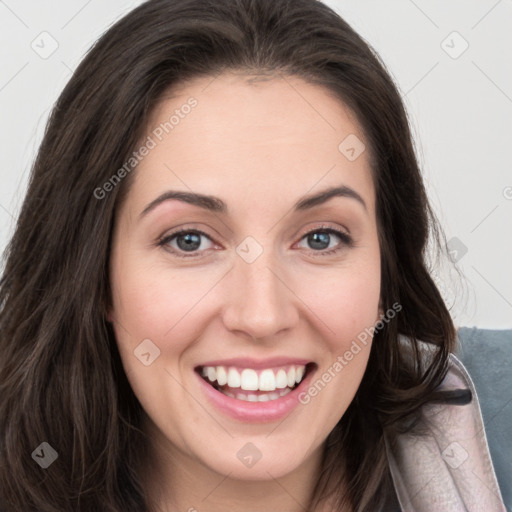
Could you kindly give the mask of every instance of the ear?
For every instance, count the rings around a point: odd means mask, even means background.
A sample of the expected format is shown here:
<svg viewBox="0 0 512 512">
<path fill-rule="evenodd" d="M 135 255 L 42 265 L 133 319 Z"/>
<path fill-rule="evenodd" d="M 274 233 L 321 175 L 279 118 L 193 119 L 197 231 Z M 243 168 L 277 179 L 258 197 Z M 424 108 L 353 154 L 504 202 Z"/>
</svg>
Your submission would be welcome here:
<svg viewBox="0 0 512 512">
<path fill-rule="evenodd" d="M 384 315 L 384 309 L 382 304 L 382 300 L 380 298 L 379 302 L 378 311 L 378 315 L 375 321 L 375 324 L 381 320 L 381 319 Z"/>
<path fill-rule="evenodd" d="M 110 306 L 107 310 L 106 315 L 105 315 L 108 322 L 112 323 L 114 319 L 111 307 Z"/>
</svg>

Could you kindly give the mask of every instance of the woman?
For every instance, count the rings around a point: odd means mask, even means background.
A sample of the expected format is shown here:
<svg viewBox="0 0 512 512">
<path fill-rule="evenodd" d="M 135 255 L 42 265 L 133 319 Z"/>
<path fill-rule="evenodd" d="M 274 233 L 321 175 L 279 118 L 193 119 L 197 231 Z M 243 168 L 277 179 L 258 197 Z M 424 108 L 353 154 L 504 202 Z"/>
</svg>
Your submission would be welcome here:
<svg viewBox="0 0 512 512">
<path fill-rule="evenodd" d="M 9 245 L 1 289 L 0 344 L 1 495 L 6 510 L 111 511 L 216 510 L 357 511 L 396 510 L 504 510 L 490 460 L 475 393 L 466 372 L 454 356 L 456 330 L 428 270 L 424 252 L 429 235 L 441 239 L 423 187 L 401 98 L 376 54 L 336 13 L 315 0 L 150 0 L 120 20 L 92 47 L 56 103 L 37 157 L 16 231 Z M 476 429 L 468 439 L 457 429 Z"/>
</svg>

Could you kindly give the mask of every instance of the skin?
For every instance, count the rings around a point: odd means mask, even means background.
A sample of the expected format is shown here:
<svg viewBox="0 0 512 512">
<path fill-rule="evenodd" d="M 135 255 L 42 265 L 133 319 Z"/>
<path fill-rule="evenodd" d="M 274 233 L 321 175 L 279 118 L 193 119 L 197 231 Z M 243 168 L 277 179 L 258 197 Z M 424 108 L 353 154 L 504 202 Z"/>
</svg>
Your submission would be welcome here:
<svg viewBox="0 0 512 512">
<path fill-rule="evenodd" d="M 351 162 L 337 148 L 349 133 L 366 140 L 354 115 L 325 89 L 294 77 L 277 77 L 252 82 L 247 74 L 233 72 L 180 84 L 153 112 L 147 135 L 192 96 L 199 102 L 138 165 L 134 181 L 116 219 L 110 265 L 112 293 L 111 315 L 124 368 L 134 392 L 147 415 L 143 428 L 152 441 L 145 471 L 147 491 L 161 510 L 256 511 L 265 510 L 302 511 L 309 501 L 320 470 L 322 450 L 327 437 L 352 401 L 366 369 L 371 341 L 306 405 L 300 405 L 282 421 L 247 424 L 224 415 L 207 402 L 193 369 L 204 361 L 234 357 L 264 358 L 283 355 L 308 359 L 317 363 L 317 379 L 347 351 L 358 334 L 379 321 L 380 259 L 375 210 L 375 193 L 367 150 Z M 158 196 L 169 189 L 219 196 L 228 206 L 228 214 L 214 213 L 175 199 L 163 203 L 140 219 L 139 214 Z M 311 209 L 298 212 L 291 211 L 296 200 L 340 184 L 352 188 L 363 198 L 367 208 L 351 197 L 335 197 Z M 206 231 L 195 257 L 181 257 L 177 238 L 160 247 L 157 240 L 181 227 Z M 352 248 L 332 234 L 328 249 L 319 249 L 304 235 L 323 226 L 350 233 Z M 235 250 L 248 235 L 256 239 L 264 252 L 250 265 Z M 160 356 L 146 367 L 133 353 L 143 339 L 149 339 L 160 349 Z M 237 458 L 237 451 L 251 441 L 263 455 L 250 469 Z M 321 254 L 337 246 L 340 250 L 327 256 Z"/>
</svg>

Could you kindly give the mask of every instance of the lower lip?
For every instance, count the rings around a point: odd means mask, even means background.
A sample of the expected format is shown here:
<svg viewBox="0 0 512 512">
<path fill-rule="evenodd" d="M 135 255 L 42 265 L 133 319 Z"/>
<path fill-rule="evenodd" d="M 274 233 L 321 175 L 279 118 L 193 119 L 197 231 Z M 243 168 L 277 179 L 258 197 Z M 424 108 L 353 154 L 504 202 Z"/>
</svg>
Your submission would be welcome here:
<svg viewBox="0 0 512 512">
<path fill-rule="evenodd" d="M 284 396 L 274 400 L 263 402 L 250 402 L 229 397 L 216 389 L 204 380 L 200 375 L 195 372 L 200 382 L 200 386 L 207 397 L 212 404 L 223 413 L 237 420 L 245 422 L 270 422 L 278 420 L 286 416 L 301 403 L 298 398 L 299 394 L 308 387 L 314 373 L 314 367 L 295 389 Z"/>
</svg>

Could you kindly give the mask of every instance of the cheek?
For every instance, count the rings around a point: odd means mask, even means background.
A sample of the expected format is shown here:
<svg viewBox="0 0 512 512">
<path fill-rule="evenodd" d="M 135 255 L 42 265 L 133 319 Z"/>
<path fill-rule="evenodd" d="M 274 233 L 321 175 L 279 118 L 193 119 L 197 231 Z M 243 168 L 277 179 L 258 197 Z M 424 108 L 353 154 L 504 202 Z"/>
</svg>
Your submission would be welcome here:
<svg viewBox="0 0 512 512">
<path fill-rule="evenodd" d="M 114 315 L 116 322 L 116 335 L 121 349 L 132 350 L 145 339 L 150 339 L 159 347 L 162 356 L 179 354 L 196 335 L 196 331 L 199 327 L 198 316 L 201 310 L 201 303 L 218 278 L 210 273 L 190 270 L 186 270 L 171 272 L 167 269 L 138 264 L 136 258 L 116 262 L 118 271 L 112 278 Z"/>
<path fill-rule="evenodd" d="M 322 275 L 309 273 L 302 282 L 301 289 L 301 296 L 305 302 L 321 321 L 318 325 L 323 324 L 323 332 L 332 349 L 338 351 L 344 348 L 347 343 L 365 329 L 374 325 L 378 318 L 380 293 L 380 264 L 362 266 L 348 266 L 344 268 L 335 269 Z"/>
<path fill-rule="evenodd" d="M 379 316 L 380 282 L 380 265 L 377 257 L 357 265 L 353 264 L 340 267 L 329 272 L 310 274 L 302 281 L 301 297 L 316 317 L 312 338 L 322 339 L 322 356 L 317 374 L 309 389 L 303 399 L 304 404 L 316 404 L 312 407 L 318 407 L 318 415 L 323 410 L 328 417 L 325 424 L 330 428 L 339 420 L 352 400 L 359 386 L 367 365 L 372 341 L 372 330 Z M 325 283 L 321 288 L 319 283 Z"/>
</svg>

